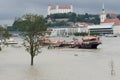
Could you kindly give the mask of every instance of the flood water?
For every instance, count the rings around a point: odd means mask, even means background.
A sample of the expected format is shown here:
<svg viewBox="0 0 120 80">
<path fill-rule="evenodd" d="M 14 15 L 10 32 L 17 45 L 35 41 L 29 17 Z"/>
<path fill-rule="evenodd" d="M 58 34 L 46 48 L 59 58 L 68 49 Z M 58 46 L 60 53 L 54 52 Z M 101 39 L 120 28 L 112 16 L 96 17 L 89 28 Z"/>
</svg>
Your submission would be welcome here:
<svg viewBox="0 0 120 80">
<path fill-rule="evenodd" d="M 34 66 L 30 66 L 30 54 L 25 51 L 24 47 L 19 48 L 8 46 L 9 47 L 4 47 L 2 51 L 0 53 L 0 80 L 119 80 L 120 78 L 120 41 L 120 37 L 109 38 L 103 37 L 102 38 L 102 44 L 98 46 L 98 49 L 52 49 L 48 50 L 47 48 L 43 48 L 42 51 L 42 53 L 35 57 L 34 60 Z"/>
</svg>

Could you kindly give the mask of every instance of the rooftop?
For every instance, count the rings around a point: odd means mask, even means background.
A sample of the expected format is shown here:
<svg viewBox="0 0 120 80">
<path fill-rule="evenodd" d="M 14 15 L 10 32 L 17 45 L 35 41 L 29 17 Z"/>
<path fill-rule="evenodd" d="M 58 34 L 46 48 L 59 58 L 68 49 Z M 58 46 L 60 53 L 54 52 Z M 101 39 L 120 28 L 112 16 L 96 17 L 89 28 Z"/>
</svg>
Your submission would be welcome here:
<svg viewBox="0 0 120 80">
<path fill-rule="evenodd" d="M 114 23 L 109 23 L 105 24 L 95 25 L 88 26 L 88 29 L 94 29 L 97 28 L 95 29 L 104 28 L 112 28 Z"/>
<path fill-rule="evenodd" d="M 57 5 L 55 7 L 51 7 L 50 11 L 51 10 L 53 10 L 57 8 L 57 6 L 58 6 L 58 9 L 71 9 L 71 6 L 67 5 L 65 6 L 61 6 Z M 50 5 L 49 4 L 49 6 L 50 6 Z"/>
<path fill-rule="evenodd" d="M 102 23 L 112 23 L 113 21 L 114 25 L 120 25 L 120 20 L 118 18 L 114 18 L 112 19 L 104 19 L 106 20 Z"/>
</svg>

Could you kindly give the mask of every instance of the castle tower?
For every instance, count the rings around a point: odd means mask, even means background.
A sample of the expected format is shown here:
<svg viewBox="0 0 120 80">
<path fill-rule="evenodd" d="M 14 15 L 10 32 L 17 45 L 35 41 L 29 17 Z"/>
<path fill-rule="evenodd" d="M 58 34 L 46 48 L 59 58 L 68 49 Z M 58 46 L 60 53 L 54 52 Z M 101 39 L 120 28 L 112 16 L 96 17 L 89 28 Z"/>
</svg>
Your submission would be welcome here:
<svg viewBox="0 0 120 80">
<path fill-rule="evenodd" d="M 102 9 L 102 13 L 100 15 L 100 21 L 101 23 L 105 21 L 106 17 L 106 15 L 104 7 L 104 3 L 103 2 Z"/>
<path fill-rule="evenodd" d="M 55 13 L 59 13 L 59 5 L 57 3 L 56 8 L 56 9 Z"/>
<path fill-rule="evenodd" d="M 71 12 L 73 12 L 73 6 L 71 5 L 70 4 Z"/>
<path fill-rule="evenodd" d="M 48 15 L 50 15 L 50 12 L 51 6 L 52 5 L 48 4 L 48 11 L 47 9 Z"/>
</svg>

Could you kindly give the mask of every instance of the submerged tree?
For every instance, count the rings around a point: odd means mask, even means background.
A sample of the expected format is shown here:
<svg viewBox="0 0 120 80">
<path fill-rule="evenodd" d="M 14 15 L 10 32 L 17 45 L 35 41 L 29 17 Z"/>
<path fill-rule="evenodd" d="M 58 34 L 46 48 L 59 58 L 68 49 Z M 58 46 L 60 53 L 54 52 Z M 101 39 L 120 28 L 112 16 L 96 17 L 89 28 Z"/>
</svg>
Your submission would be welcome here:
<svg viewBox="0 0 120 80">
<path fill-rule="evenodd" d="M 0 39 L 4 38 L 3 37 L 4 28 L 1 26 L 0 27 Z"/>
<path fill-rule="evenodd" d="M 10 36 L 11 36 L 6 28 L 5 28 L 1 26 L 0 27 L 0 39 L 1 41 L 0 45 L 4 42 L 2 42 L 4 40 L 5 43 L 7 38 L 8 40 Z M 0 52 L 2 50 L 1 45 L 0 47 Z"/>
<path fill-rule="evenodd" d="M 2 42 L 3 37 L 4 29 L 1 25 L 0 27 L 0 39 Z M 2 50 L 1 46 L 1 42 L 0 44 L 0 52 Z"/>
<path fill-rule="evenodd" d="M 6 42 L 6 39 L 8 39 L 12 36 L 6 28 L 4 31 L 3 37 Z"/>
<path fill-rule="evenodd" d="M 111 70 L 111 76 L 114 76 L 115 75 L 114 64 L 113 60 L 112 59 L 110 64 Z"/>
<path fill-rule="evenodd" d="M 39 54 L 41 51 L 40 46 L 42 43 L 42 39 L 39 38 L 39 36 L 43 36 L 45 34 L 46 28 L 46 27 L 43 16 L 28 14 L 26 15 L 25 15 L 20 19 L 16 19 L 13 25 L 14 27 L 15 25 L 18 29 L 19 30 L 23 32 L 24 40 L 24 45 L 27 51 L 30 53 L 31 57 L 31 67 L 33 65 L 33 61 L 35 60 L 33 60 L 35 56 Z"/>
</svg>

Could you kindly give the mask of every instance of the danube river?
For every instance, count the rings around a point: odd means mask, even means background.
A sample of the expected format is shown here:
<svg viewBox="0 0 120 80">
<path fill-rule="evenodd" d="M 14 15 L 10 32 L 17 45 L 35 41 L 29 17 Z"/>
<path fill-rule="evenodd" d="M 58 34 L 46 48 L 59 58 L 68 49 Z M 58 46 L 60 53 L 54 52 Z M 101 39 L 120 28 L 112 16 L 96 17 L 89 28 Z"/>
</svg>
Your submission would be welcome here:
<svg viewBox="0 0 120 80">
<path fill-rule="evenodd" d="M 42 49 L 42 53 L 35 57 L 34 60 L 34 66 L 31 67 L 30 64 L 30 54 L 25 51 L 24 47 L 20 47 L 20 48 L 8 46 L 9 47 L 4 47 L 2 51 L 0 53 L 0 80 L 119 80 L 120 78 L 120 37 L 112 37 L 110 38 L 106 37 L 102 37 L 102 44 L 98 46 L 98 49 L 53 49 L 47 50 L 49 49 L 45 48 Z M 19 42 L 21 41 L 19 40 L 18 40 Z"/>
</svg>

